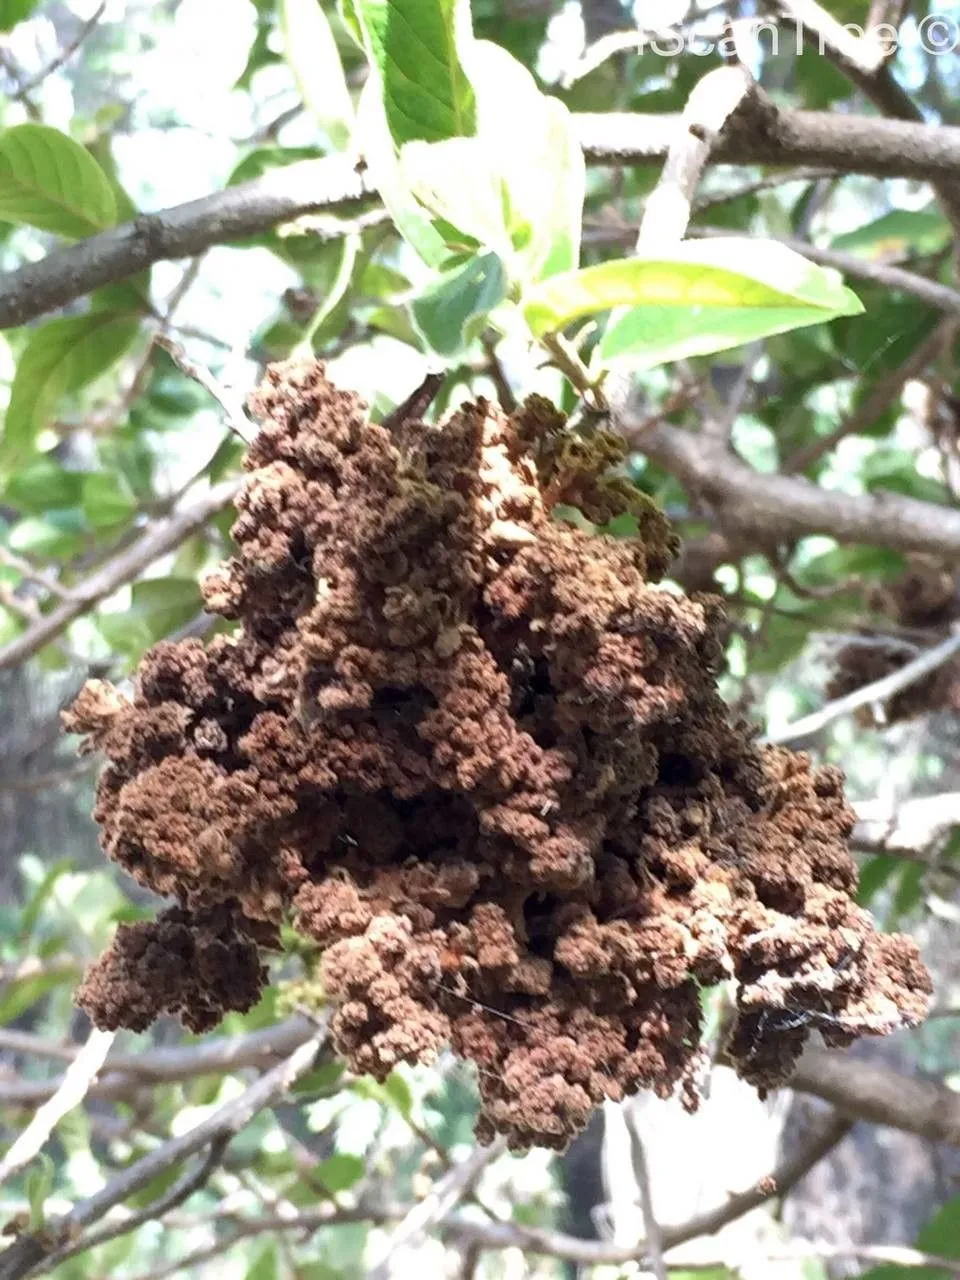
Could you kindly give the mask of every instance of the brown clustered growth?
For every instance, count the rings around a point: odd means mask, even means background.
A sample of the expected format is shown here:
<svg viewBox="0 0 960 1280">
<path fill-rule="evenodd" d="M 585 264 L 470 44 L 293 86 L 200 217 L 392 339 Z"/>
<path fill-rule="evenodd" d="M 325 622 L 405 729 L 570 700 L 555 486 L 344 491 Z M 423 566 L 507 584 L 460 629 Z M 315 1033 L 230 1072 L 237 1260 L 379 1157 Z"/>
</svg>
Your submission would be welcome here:
<svg viewBox="0 0 960 1280">
<path fill-rule="evenodd" d="M 960 619 L 960 593 L 953 570 L 934 559 L 919 555 L 910 558 L 906 574 L 890 585 L 873 588 L 867 595 L 867 605 L 875 612 L 887 616 L 903 634 L 903 639 L 864 632 L 861 638 L 838 649 L 834 657 L 834 671 L 824 693 L 830 699 L 843 697 L 902 669 L 927 646 L 923 638 L 929 634 L 931 644 L 939 643 L 947 634 L 947 628 Z M 866 728 L 890 725 L 941 711 L 960 712 L 960 657 L 954 657 L 884 702 L 882 719 L 873 706 L 860 707 L 855 713 L 856 722 Z"/>
<path fill-rule="evenodd" d="M 108 756 L 95 808 L 106 853 L 144 885 L 178 902 L 155 923 L 125 928 L 88 974 L 77 999 L 100 1027 L 144 1026 L 157 1014 L 177 1011 L 192 1027 L 209 1026 L 223 1010 L 250 1008 L 265 977 L 259 958 L 286 916 L 321 948 L 335 1044 L 355 1069 L 383 1079 L 398 1062 L 428 1062 L 445 1043 L 478 1066 L 481 1140 L 503 1131 L 515 1146 L 563 1147 L 601 1101 L 646 1088 L 696 1101 L 703 987 L 735 978 L 738 1014 L 728 1054 L 741 1075 L 763 1089 L 783 1083 L 812 1028 L 836 1045 L 924 1018 L 931 984 L 910 939 L 880 937 L 852 898 L 857 875 L 846 845 L 853 823 L 836 769 L 814 769 L 806 756 L 758 745 L 749 726 L 732 720 L 716 689 L 724 617 L 714 596 L 685 598 L 656 585 L 677 549 L 663 515 L 615 472 L 624 448 L 613 436 L 574 437 L 552 405 L 535 398 L 509 417 L 487 402 L 465 405 L 440 428 L 409 420 L 390 431 L 369 422 L 357 397 L 334 390 L 318 363 L 275 366 L 253 404 L 264 425 L 246 460 L 252 473 L 238 502 L 237 555 L 204 585 L 209 609 L 241 623 L 237 636 L 159 644 L 142 659 L 132 702 L 104 684 L 88 684 L 65 722 Z M 637 537 L 592 535 L 550 516 L 553 506 L 578 507 L 595 524 L 631 513 Z"/>
</svg>

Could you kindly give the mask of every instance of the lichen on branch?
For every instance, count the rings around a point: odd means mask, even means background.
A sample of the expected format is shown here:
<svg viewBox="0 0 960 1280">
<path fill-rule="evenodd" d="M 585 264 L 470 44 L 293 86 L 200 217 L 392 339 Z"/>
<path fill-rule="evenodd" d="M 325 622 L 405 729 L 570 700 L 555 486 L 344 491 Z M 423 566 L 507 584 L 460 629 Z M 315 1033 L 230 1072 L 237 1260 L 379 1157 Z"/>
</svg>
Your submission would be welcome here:
<svg viewBox="0 0 960 1280">
<path fill-rule="evenodd" d="M 728 1053 L 742 1075 L 763 1090 L 784 1082 L 812 1028 L 836 1045 L 923 1019 L 931 983 L 909 938 L 880 936 L 853 898 L 857 875 L 846 844 L 854 823 L 837 769 L 814 769 L 806 756 L 761 746 L 716 692 L 725 617 L 714 596 L 683 597 L 659 584 L 678 548 L 661 512 L 616 473 L 624 446 L 604 432 L 580 438 L 549 403 L 535 397 L 509 417 L 485 401 L 463 406 L 440 427 L 405 421 L 392 432 L 369 422 L 357 397 L 334 390 L 319 363 L 289 363 L 272 368 L 252 405 L 263 426 L 246 459 L 250 475 L 237 503 L 236 556 L 204 584 L 208 608 L 239 623 L 236 635 L 156 645 L 141 661 L 133 700 L 92 681 L 64 720 L 108 757 L 95 807 L 106 853 L 140 882 L 177 903 L 155 921 L 120 926 L 114 944 L 88 972 L 77 999 L 99 1027 L 142 1026 L 166 1012 L 201 1030 L 228 1009 L 249 1009 L 267 977 L 263 962 L 286 919 L 319 946 L 335 1044 L 356 1070 L 383 1078 L 400 1062 L 428 1062 L 445 1043 L 476 1065 L 483 1107 L 478 1136 L 506 1132 L 514 1146 L 565 1146 L 601 1101 L 648 1088 L 696 1104 L 703 987 L 734 979 L 738 1013 Z M 573 507 L 596 525 L 631 514 L 635 537 L 588 533 L 553 514 Z"/>
</svg>

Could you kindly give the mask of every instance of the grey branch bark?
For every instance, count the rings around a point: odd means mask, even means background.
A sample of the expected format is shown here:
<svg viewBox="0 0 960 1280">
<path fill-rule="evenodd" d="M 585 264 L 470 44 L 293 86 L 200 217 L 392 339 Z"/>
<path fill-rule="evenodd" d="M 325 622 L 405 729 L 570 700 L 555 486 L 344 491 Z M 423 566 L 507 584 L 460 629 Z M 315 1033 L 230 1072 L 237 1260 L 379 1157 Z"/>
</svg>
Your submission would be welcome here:
<svg viewBox="0 0 960 1280">
<path fill-rule="evenodd" d="M 361 211 L 376 195 L 370 181 L 344 157 L 333 156 L 282 167 L 260 178 L 160 212 L 150 214 L 50 254 L 9 274 L 0 282 L 0 329 L 23 324 L 99 287 L 124 278 L 159 261 L 193 256 L 210 247 L 257 234 L 306 214 L 350 215 Z M 960 172 L 960 129 L 862 117 L 835 116 L 825 113 L 783 111 L 771 117 L 731 120 L 711 149 L 710 162 L 788 166 L 813 164 L 849 172 L 937 180 Z M 681 116 L 605 113 L 574 116 L 575 129 L 590 163 L 620 166 L 661 161 L 687 125 Z"/>
<path fill-rule="evenodd" d="M 816 37 L 819 50 L 845 74 L 884 115 L 904 121 L 922 122 L 924 117 L 919 105 L 896 80 L 890 69 L 888 54 L 877 37 L 869 32 L 863 36 L 856 36 L 815 0 L 768 0 L 766 7 L 786 20 L 809 39 Z M 960 236 L 960 181 L 955 174 L 933 182 L 941 205 L 956 233 Z"/>
<path fill-rule="evenodd" d="M 646 431 L 638 447 L 650 458 L 669 471 L 691 492 L 712 508 L 721 529 L 732 536 L 741 533 L 756 544 L 788 542 L 815 533 L 828 533 L 840 542 L 879 545 L 902 551 L 927 552 L 947 561 L 960 561 L 960 511 L 892 494 L 848 495 L 822 489 L 800 477 L 758 473 L 708 437 L 666 424 L 659 424 Z M 628 417 L 620 420 L 628 439 L 634 425 Z"/>
<path fill-rule="evenodd" d="M 236 1071 L 252 1067 L 266 1069 L 293 1052 L 313 1035 L 314 1025 L 305 1018 L 297 1016 L 267 1028 L 236 1037 L 210 1037 L 191 1045 L 150 1050 L 136 1055 L 110 1054 L 99 1078 L 89 1087 L 88 1096 L 109 1099 L 129 1097 L 135 1090 L 153 1085 Z M 35 1106 L 54 1095 L 65 1078 L 60 1076 L 50 1080 L 0 1080 L 0 1106 Z M 12 1033 L 6 1032 L 5 1047 L 26 1054 L 46 1053 L 35 1042 L 38 1038 L 19 1033 L 11 1040 Z M 55 1045 L 58 1055 L 72 1056 L 70 1050 Z"/>
<path fill-rule="evenodd" d="M 794 1090 L 816 1096 L 832 1104 L 848 1116 L 914 1133 L 931 1140 L 960 1146 L 960 1094 L 937 1082 L 910 1078 L 900 1073 L 855 1059 L 846 1054 L 809 1047 L 802 1056 L 789 1085 Z"/>
</svg>

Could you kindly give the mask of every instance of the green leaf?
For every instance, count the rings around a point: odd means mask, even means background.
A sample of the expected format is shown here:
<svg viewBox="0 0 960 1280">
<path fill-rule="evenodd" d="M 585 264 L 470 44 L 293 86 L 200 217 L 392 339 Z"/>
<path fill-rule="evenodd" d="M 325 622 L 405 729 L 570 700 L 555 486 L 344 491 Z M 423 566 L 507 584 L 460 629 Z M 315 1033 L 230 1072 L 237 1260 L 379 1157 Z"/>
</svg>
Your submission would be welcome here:
<svg viewBox="0 0 960 1280">
<path fill-rule="evenodd" d="M 907 567 L 904 555 L 886 548 L 856 545 L 837 547 L 813 557 L 807 561 L 794 574 L 803 585 L 816 586 L 836 586 L 842 579 L 867 577 L 879 581 L 890 581 L 903 574 Z"/>
<path fill-rule="evenodd" d="M 299 1079 L 294 1087 L 293 1092 L 301 1094 L 323 1093 L 333 1088 L 338 1082 L 344 1071 L 344 1063 L 335 1062 L 323 1063 Z"/>
<path fill-rule="evenodd" d="M 923 899 L 923 888 L 926 869 L 923 864 L 908 863 L 903 866 L 891 909 L 889 924 L 894 925 L 915 910 Z"/>
<path fill-rule="evenodd" d="M 124 614 L 104 614 L 98 620 L 99 630 L 108 643 L 125 653 L 137 655 L 152 643 L 164 638 L 196 617 L 203 605 L 199 588 L 195 579 L 170 577 L 144 580 L 134 585 L 130 609 Z"/>
<path fill-rule="evenodd" d="M 361 237 L 354 233 L 343 237 L 339 243 L 340 259 L 338 270 L 330 288 L 323 298 L 303 333 L 302 338 L 293 351 L 294 356 L 307 357 L 313 354 L 314 341 L 321 332 L 323 327 L 346 296 L 351 283 L 361 247 Z"/>
<path fill-rule="evenodd" d="M 505 217 L 505 191 L 496 150 L 480 137 L 456 137 L 433 143 L 417 142 L 407 144 L 400 149 L 400 169 L 407 187 L 416 200 L 438 220 L 437 225 L 449 247 L 476 245 L 495 251 L 505 258 L 512 247 Z"/>
<path fill-rule="evenodd" d="M 74 239 L 88 236 L 115 224 L 117 216 L 116 196 L 111 181 L 88 151 L 65 134 L 45 125 L 26 123 L 0 133 L 0 220 L 27 224 Z"/>
<path fill-rule="evenodd" d="M 20 920 L 19 935 L 22 944 L 28 943 L 35 929 L 44 906 L 54 890 L 57 882 L 62 876 L 75 868 L 73 862 L 68 859 L 61 859 L 52 865 L 45 873 L 42 879 L 24 907 Z"/>
<path fill-rule="evenodd" d="M 487 253 L 471 259 L 460 269 L 446 273 L 412 302 L 412 310 L 416 324 L 432 348 L 441 355 L 453 356 L 481 331 L 488 315 L 506 297 L 507 277 L 502 262 L 496 253 Z"/>
<path fill-rule="evenodd" d="M 38 1167 L 32 1167 L 25 1177 L 25 1192 L 29 1207 L 29 1229 L 34 1231 L 41 1227 L 44 1221 L 44 1210 L 46 1201 L 53 1188 L 55 1177 L 55 1168 L 53 1160 L 45 1153 L 40 1153 L 38 1160 Z"/>
<path fill-rule="evenodd" d="M 305 105 L 319 124 L 336 150 L 347 148 L 355 123 L 355 115 L 339 52 L 329 23 L 318 0 L 280 0 L 280 23 L 286 60 L 293 73 Z"/>
<path fill-rule="evenodd" d="M 65 967 L 15 980 L 6 985 L 0 995 L 0 1027 L 14 1020 L 39 1001 L 56 987 L 75 980 L 77 973 Z"/>
<path fill-rule="evenodd" d="M 12 550 L 51 559 L 68 558 L 78 550 L 84 535 L 89 532 L 82 510 L 78 507 L 51 509 L 43 517 L 31 516 L 18 522 L 9 533 L 8 544 Z"/>
<path fill-rule="evenodd" d="M 7 462 L 32 448 L 36 434 L 50 419 L 62 395 L 77 391 L 100 376 L 130 347 L 137 335 L 140 323 L 138 317 L 107 311 L 94 311 L 85 315 L 54 320 L 33 331 L 18 361 L 5 419 L 0 456 Z"/>
<path fill-rule="evenodd" d="M 338 14 L 345 29 L 361 49 L 364 48 L 363 29 L 356 11 L 354 0 L 338 0 Z"/>
<path fill-rule="evenodd" d="M 365 1171 L 365 1161 L 360 1157 L 344 1153 L 338 1153 L 319 1163 L 315 1170 L 316 1175 L 330 1193 L 335 1194 L 348 1189 L 357 1183 Z"/>
<path fill-rule="evenodd" d="M 463 39 L 470 39 L 468 6 L 461 0 L 352 0 L 351 17 L 357 20 L 362 31 L 364 47 L 379 80 L 388 128 L 396 146 L 415 140 L 433 141 L 460 136 L 470 136 L 475 132 L 476 108 L 474 93 L 461 62 L 458 46 Z"/>
<path fill-rule="evenodd" d="M 232 186 L 257 179 L 273 169 L 307 160 L 321 158 L 324 153 L 317 147 L 293 147 L 265 146 L 255 148 L 240 160 L 227 179 L 226 186 Z"/>
<path fill-rule="evenodd" d="M 732 1272 L 723 1267 L 706 1269 L 699 1269 L 695 1271 L 669 1269 L 669 1280 L 733 1280 Z"/>
<path fill-rule="evenodd" d="M 529 289 L 524 299 L 524 316 L 536 336 L 561 329 L 580 317 L 613 309 L 630 308 L 616 315 L 600 343 L 603 360 L 623 360 L 635 367 L 651 367 L 676 359 L 728 349 L 766 336 L 860 311 L 862 305 L 834 271 L 816 266 L 777 242 L 725 239 L 681 242 L 669 250 L 648 249 L 637 256 L 551 277 Z"/>
<path fill-rule="evenodd" d="M 37 6 L 39 0 L 0 0 L 0 31 L 6 32 L 11 30 L 19 22 L 27 18 Z"/>
<path fill-rule="evenodd" d="M 246 1270 L 244 1280 L 278 1280 L 279 1270 L 277 1247 L 275 1243 L 269 1242 L 260 1249 L 251 1265 Z"/>
<path fill-rule="evenodd" d="M 85 473 L 69 471 L 47 457 L 42 457 L 12 473 L 4 491 L 4 502 L 21 512 L 33 514 L 42 514 L 52 509 L 74 506 L 79 504 Z"/>
<path fill-rule="evenodd" d="M 960 1196 L 953 1198 L 943 1205 L 921 1229 L 916 1240 L 916 1248 L 922 1252 L 953 1260 L 960 1259 Z M 862 1280 L 950 1280 L 950 1273 L 941 1268 L 926 1266 L 922 1267 L 881 1264 L 863 1273 Z"/>
<path fill-rule="evenodd" d="M 894 874 L 900 871 L 903 865 L 901 860 L 891 856 L 882 854 L 870 858 L 860 867 L 857 900 L 861 906 L 868 906 L 875 895 Z"/>
<path fill-rule="evenodd" d="M 392 1104 L 404 1119 L 410 1119 L 414 1103 L 413 1094 L 409 1084 L 405 1077 L 395 1070 L 388 1077 L 383 1086 L 383 1091 Z"/>
<path fill-rule="evenodd" d="M 912 253 L 925 255 L 937 253 L 949 244 L 952 230 L 946 219 L 935 209 L 919 211 L 895 209 L 853 231 L 834 237 L 830 248 L 847 252 L 854 252 L 871 259 L 888 259 L 892 256 L 902 258 Z"/>
<path fill-rule="evenodd" d="M 445 241 L 430 217 L 410 192 L 402 173 L 394 142 L 388 125 L 379 85 L 372 76 L 361 93 L 357 110 L 357 140 L 359 148 L 365 159 L 372 179 L 398 231 L 428 265 L 440 268 L 449 256 Z"/>
<path fill-rule="evenodd" d="M 83 482 L 82 509 L 91 528 L 98 529 L 109 528 L 126 521 L 139 509 L 136 498 L 122 474 L 112 471 L 101 471 L 89 474 Z"/>
<path fill-rule="evenodd" d="M 514 253 L 509 275 L 524 284 L 578 267 L 585 184 L 585 162 L 569 111 L 558 99 L 542 93 L 530 72 L 500 46 L 487 41 L 469 41 L 463 48 L 464 65 L 477 94 L 477 135 L 496 158 L 504 221 Z"/>
</svg>

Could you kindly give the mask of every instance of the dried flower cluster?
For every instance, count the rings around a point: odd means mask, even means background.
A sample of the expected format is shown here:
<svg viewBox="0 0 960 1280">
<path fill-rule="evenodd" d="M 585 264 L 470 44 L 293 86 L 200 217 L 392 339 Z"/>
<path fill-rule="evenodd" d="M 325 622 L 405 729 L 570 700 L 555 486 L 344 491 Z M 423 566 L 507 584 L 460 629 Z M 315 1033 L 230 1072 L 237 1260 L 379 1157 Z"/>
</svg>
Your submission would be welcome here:
<svg viewBox="0 0 960 1280">
<path fill-rule="evenodd" d="M 930 635 L 934 643 L 945 637 L 946 627 L 960 619 L 960 592 L 952 569 L 929 557 L 913 556 L 905 574 L 894 583 L 871 590 L 866 603 L 875 611 L 888 617 L 902 633 L 902 637 L 865 635 L 839 649 L 834 658 L 834 671 L 825 692 L 829 699 L 841 697 L 900 670 L 918 654 L 917 642 Z M 955 657 L 889 699 L 883 708 L 883 723 L 892 724 L 939 711 L 960 711 L 960 659 Z M 862 727 L 875 727 L 878 723 L 874 707 L 861 707 L 855 715 Z"/>
<path fill-rule="evenodd" d="M 335 1007 L 331 1033 L 355 1070 L 384 1078 L 398 1062 L 427 1061 L 446 1043 L 477 1066 L 483 1105 L 478 1136 L 505 1131 L 514 1145 L 564 1146 L 601 1100 L 646 1088 L 696 1101 L 702 988 L 730 977 L 737 981 L 737 1020 L 727 1052 L 742 1075 L 762 1089 L 784 1082 L 812 1027 L 837 1044 L 923 1018 L 930 981 L 909 938 L 879 936 L 852 898 L 856 873 L 846 845 L 853 823 L 836 769 L 813 769 L 805 756 L 759 746 L 747 725 L 732 720 L 715 687 L 724 617 L 713 596 L 685 598 L 657 585 L 677 548 L 661 513 L 615 471 L 624 449 L 612 435 L 575 436 L 550 404 L 535 398 L 509 417 L 487 402 L 465 405 L 440 428 L 409 420 L 389 430 L 367 422 L 360 401 L 331 387 L 319 364 L 275 366 L 253 405 L 264 425 L 246 460 L 252 473 L 238 502 L 237 555 L 205 585 L 208 608 L 241 624 L 236 636 L 156 645 L 141 661 L 134 700 L 91 682 L 65 719 L 108 757 L 95 809 L 107 854 L 143 884 L 178 902 L 155 921 L 120 926 L 114 944 L 89 971 L 77 999 L 99 1026 L 144 1028 L 159 1013 L 176 1013 L 194 1030 L 212 1026 L 225 1010 L 249 1008 L 266 978 L 261 959 L 285 917 L 323 949 L 322 982 Z M 630 513 L 636 537 L 598 536 L 550 516 L 554 507 L 577 508 L 595 525 Z"/>
</svg>

